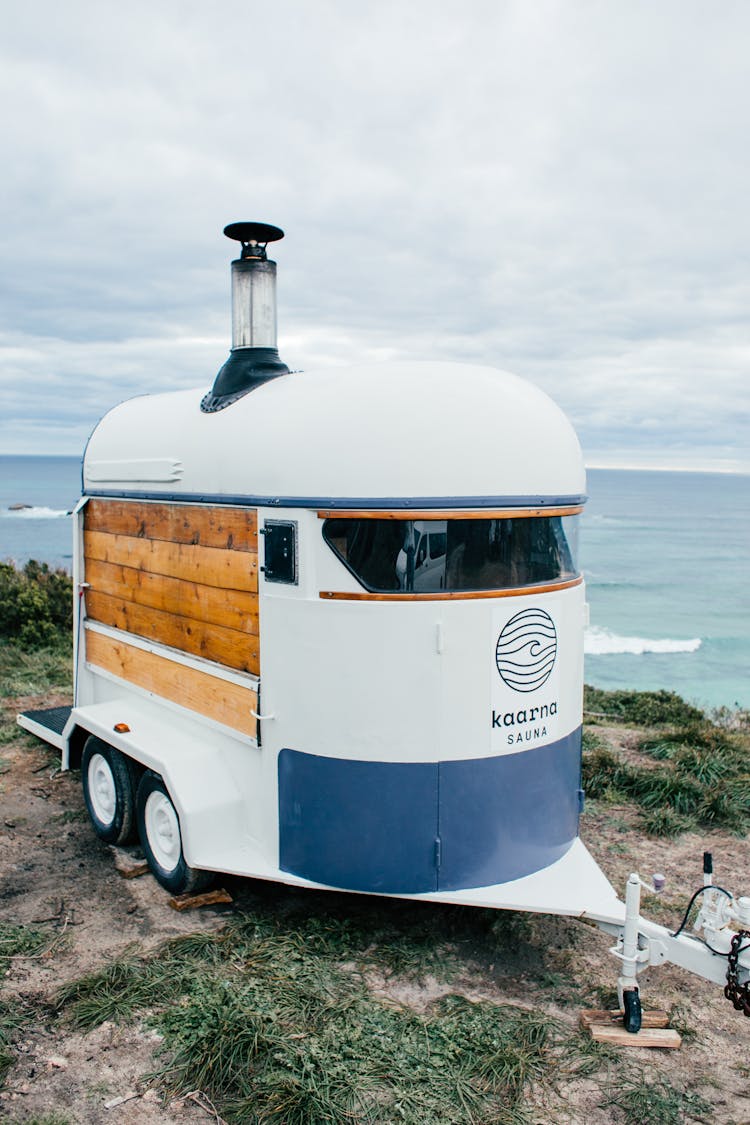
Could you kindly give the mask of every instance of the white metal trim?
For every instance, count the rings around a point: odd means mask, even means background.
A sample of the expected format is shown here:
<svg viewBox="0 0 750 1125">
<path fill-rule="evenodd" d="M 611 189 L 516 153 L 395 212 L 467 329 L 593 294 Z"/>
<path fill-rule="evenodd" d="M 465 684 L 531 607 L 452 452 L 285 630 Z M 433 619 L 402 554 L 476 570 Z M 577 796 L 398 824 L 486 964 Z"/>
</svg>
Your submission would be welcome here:
<svg viewBox="0 0 750 1125">
<path fill-rule="evenodd" d="M 17 724 L 30 733 L 53 746 L 62 752 L 67 742 L 67 740 L 64 734 L 58 734 L 42 724 L 19 713 L 17 717 Z"/>
<path fill-rule="evenodd" d="M 155 482 L 176 483 L 181 479 L 184 469 L 182 460 L 175 457 L 154 457 L 150 458 L 127 458 L 110 460 L 96 459 L 86 461 L 86 475 L 88 480 L 94 482 L 121 482 L 148 483 Z"/>
</svg>

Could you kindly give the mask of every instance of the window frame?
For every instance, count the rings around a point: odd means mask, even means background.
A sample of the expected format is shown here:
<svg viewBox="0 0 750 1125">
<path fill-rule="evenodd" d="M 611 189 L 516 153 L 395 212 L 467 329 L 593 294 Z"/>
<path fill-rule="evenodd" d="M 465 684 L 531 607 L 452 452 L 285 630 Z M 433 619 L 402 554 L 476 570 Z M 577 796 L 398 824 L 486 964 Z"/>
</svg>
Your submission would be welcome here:
<svg viewBox="0 0 750 1125">
<path fill-rule="evenodd" d="M 449 590 L 443 588 L 432 591 L 383 590 L 368 586 L 347 560 L 338 551 L 324 533 L 327 520 L 360 520 L 442 522 L 450 520 L 480 521 L 579 516 L 583 510 L 583 503 L 562 507 L 558 506 L 494 510 L 378 510 L 326 510 L 317 512 L 321 523 L 321 537 L 326 546 L 354 578 L 362 592 L 321 591 L 320 598 L 341 598 L 403 601 L 414 600 L 459 599 L 514 596 L 564 589 L 579 585 L 583 582 L 583 573 L 577 558 L 572 560 L 576 566 L 575 572 L 555 579 L 514 586 Z M 429 558 L 429 528 L 420 534 L 419 546 L 427 538 Z"/>
</svg>

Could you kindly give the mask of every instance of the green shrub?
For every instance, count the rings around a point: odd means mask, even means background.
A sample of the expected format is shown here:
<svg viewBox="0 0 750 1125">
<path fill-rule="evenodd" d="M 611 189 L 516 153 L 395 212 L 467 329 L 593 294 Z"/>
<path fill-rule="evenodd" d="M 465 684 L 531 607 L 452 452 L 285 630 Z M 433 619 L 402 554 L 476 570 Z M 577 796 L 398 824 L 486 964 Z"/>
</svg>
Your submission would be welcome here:
<svg viewBox="0 0 750 1125">
<path fill-rule="evenodd" d="M 643 813 L 641 820 L 642 826 L 648 835 L 660 837 L 674 837 L 688 830 L 691 826 L 690 820 L 668 808 L 655 808 Z"/>
<path fill-rule="evenodd" d="M 649 726 L 665 724 L 679 724 L 700 723 L 705 719 L 703 713 L 672 691 L 640 691 L 606 690 L 584 685 L 584 711 L 588 717 L 608 719 L 634 725 Z"/>
<path fill-rule="evenodd" d="M 624 781 L 627 785 L 628 775 L 627 768 L 612 750 L 600 744 L 589 750 L 584 749 L 582 768 L 583 786 L 588 796 L 595 799 L 612 799 L 613 794 L 620 792 Z"/>
<path fill-rule="evenodd" d="M 72 579 L 65 570 L 51 570 L 48 565 L 31 560 L 21 570 L 9 563 L 0 563 L 0 638 L 14 642 L 23 648 L 37 648 L 53 646 L 68 638 L 72 629 L 73 602 Z"/>
</svg>

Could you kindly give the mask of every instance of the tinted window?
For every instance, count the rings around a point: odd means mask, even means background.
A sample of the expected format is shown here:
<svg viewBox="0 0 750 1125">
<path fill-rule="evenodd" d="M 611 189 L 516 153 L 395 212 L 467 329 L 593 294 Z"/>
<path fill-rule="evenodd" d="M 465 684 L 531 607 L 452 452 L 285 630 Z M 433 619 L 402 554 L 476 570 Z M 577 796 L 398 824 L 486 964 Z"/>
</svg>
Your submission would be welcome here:
<svg viewBox="0 0 750 1125">
<path fill-rule="evenodd" d="M 513 588 L 568 580 L 577 576 L 577 515 L 493 519 L 411 520 L 375 519 L 327 519 L 323 526 L 324 538 L 367 590 L 388 592 L 476 591 Z"/>
</svg>

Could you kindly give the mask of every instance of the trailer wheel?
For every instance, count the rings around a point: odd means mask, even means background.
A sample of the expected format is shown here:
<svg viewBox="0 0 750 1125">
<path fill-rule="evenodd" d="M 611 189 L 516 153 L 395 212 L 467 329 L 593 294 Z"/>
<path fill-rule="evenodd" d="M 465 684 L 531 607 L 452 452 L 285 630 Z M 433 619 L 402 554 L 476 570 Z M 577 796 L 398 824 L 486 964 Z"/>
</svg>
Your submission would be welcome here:
<svg viewBox="0 0 750 1125">
<path fill-rule="evenodd" d="M 177 812 L 161 777 L 152 771 L 146 771 L 141 778 L 136 797 L 136 815 L 141 843 L 152 873 L 159 883 L 174 894 L 198 891 L 209 885 L 212 879 L 211 873 L 192 868 L 187 865 L 182 849 L 180 826 Z"/>
<path fill-rule="evenodd" d="M 90 736 L 85 743 L 81 763 L 82 788 L 87 811 L 96 834 L 105 842 L 118 845 L 126 843 L 133 838 L 135 825 L 135 783 L 133 767 L 129 759 L 115 748 L 95 736 Z"/>
</svg>

